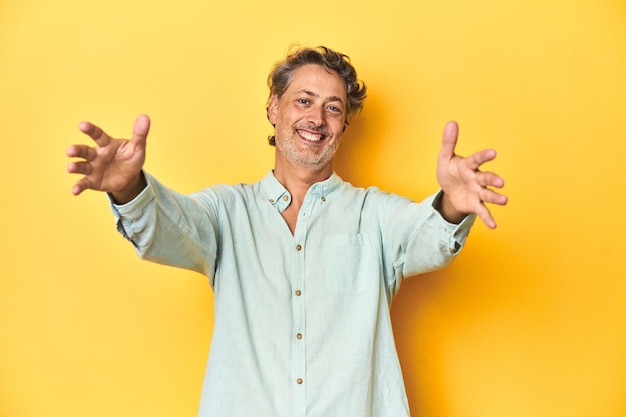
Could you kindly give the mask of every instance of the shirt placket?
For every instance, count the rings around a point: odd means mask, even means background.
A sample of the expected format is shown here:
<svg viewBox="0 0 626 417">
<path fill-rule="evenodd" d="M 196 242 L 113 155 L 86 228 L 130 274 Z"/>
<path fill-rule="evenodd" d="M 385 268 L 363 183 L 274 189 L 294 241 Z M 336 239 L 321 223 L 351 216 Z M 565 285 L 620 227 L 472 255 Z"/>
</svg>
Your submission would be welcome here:
<svg viewBox="0 0 626 417">
<path fill-rule="evenodd" d="M 306 307 L 305 298 L 306 294 L 305 271 L 306 241 L 308 229 L 308 222 L 315 200 L 313 196 L 309 192 L 300 210 L 294 237 L 294 248 L 295 254 L 294 271 L 292 283 L 293 287 L 292 299 L 293 317 L 293 373 L 295 416 L 302 417 L 306 416 L 307 403 L 306 394 L 307 375 L 306 362 Z"/>
</svg>

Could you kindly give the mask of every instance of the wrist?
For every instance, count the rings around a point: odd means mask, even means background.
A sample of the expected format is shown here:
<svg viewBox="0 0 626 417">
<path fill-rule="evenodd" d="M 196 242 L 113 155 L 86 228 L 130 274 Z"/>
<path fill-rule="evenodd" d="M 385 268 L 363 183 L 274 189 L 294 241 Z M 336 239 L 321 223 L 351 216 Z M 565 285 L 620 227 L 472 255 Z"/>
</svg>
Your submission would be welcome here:
<svg viewBox="0 0 626 417">
<path fill-rule="evenodd" d="M 459 210 L 454 209 L 449 197 L 445 192 L 441 191 L 441 195 L 435 203 L 434 207 L 441 215 L 447 222 L 454 224 L 459 224 L 468 214 L 468 213 L 457 211 Z"/>
<path fill-rule="evenodd" d="M 126 186 L 119 190 L 114 192 L 110 193 L 112 199 L 115 204 L 122 205 L 127 203 L 131 201 L 140 194 L 147 185 L 147 182 L 145 177 L 143 171 L 140 171 Z"/>
</svg>

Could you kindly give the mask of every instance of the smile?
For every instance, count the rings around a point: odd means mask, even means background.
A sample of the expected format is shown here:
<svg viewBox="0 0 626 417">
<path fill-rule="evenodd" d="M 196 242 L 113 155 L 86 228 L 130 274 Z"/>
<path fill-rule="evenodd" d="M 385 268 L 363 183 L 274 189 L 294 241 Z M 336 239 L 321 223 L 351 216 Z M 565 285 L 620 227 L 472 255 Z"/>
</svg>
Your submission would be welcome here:
<svg viewBox="0 0 626 417">
<path fill-rule="evenodd" d="M 307 130 L 297 130 L 298 135 L 302 138 L 308 141 L 314 142 L 318 142 L 324 139 L 326 136 L 325 134 L 321 133 L 312 132 Z"/>
</svg>

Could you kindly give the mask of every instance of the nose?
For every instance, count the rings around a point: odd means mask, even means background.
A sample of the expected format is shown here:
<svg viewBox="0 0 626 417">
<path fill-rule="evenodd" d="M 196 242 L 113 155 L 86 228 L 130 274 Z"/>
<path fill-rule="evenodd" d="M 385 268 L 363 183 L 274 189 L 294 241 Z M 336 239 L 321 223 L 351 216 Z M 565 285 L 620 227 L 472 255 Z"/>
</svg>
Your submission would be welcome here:
<svg viewBox="0 0 626 417">
<path fill-rule="evenodd" d="M 322 127 L 325 123 L 325 117 L 324 110 L 323 106 L 311 106 L 307 115 L 307 122 L 311 124 L 312 126 L 317 127 Z"/>
</svg>

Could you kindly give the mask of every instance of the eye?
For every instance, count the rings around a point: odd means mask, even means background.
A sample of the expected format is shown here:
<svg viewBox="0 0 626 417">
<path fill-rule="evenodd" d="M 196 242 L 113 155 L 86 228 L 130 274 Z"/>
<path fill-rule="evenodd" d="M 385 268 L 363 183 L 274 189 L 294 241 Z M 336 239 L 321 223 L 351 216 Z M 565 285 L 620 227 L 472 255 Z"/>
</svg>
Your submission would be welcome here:
<svg viewBox="0 0 626 417">
<path fill-rule="evenodd" d="M 328 108 L 331 112 L 340 114 L 342 113 L 342 109 L 339 107 L 335 105 L 329 105 Z"/>
<path fill-rule="evenodd" d="M 310 103 L 309 99 L 305 98 L 301 98 L 297 100 L 298 103 L 304 105 L 308 105 Z"/>
</svg>

